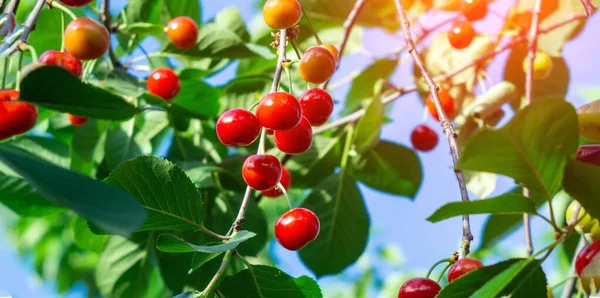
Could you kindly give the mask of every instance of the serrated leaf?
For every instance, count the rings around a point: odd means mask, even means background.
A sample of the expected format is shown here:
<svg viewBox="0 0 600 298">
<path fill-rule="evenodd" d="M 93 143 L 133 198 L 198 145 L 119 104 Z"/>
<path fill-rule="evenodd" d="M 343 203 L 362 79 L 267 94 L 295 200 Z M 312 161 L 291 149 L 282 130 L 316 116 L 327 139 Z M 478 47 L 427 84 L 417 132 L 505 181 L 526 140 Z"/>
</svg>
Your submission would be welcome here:
<svg viewBox="0 0 600 298">
<path fill-rule="evenodd" d="M 99 119 L 124 120 L 133 117 L 139 110 L 127 102 L 121 97 L 90 84 L 84 83 L 68 71 L 60 67 L 54 66 L 41 66 L 27 73 L 23 78 L 21 82 L 21 86 L 20 99 L 32 103 L 54 110 L 71 114 Z"/>
<path fill-rule="evenodd" d="M 414 151 L 403 146 L 387 141 L 381 141 L 365 154 L 364 158 L 353 174 L 358 180 L 375 189 L 392 194 L 404 196 L 411 198 L 415 197 L 421 185 L 422 179 L 422 169 L 420 161 L 418 157 Z"/>
<path fill-rule="evenodd" d="M 577 112 L 579 124 L 579 131 L 582 136 L 595 140 L 600 142 L 600 100 L 596 100 L 582 106 L 577 109 Z"/>
<path fill-rule="evenodd" d="M 378 80 L 384 79 L 388 79 L 396 69 L 398 65 L 398 59 L 382 59 L 376 61 L 364 70 L 353 80 L 351 88 L 347 96 L 342 114 L 348 114 L 361 108 L 364 101 L 370 100 L 373 96 L 372 88 Z"/>
<path fill-rule="evenodd" d="M 226 276 L 219 286 L 219 290 L 225 297 L 232 298 L 248 298 L 271 297 L 302 298 L 318 298 L 323 297 L 318 285 L 315 281 L 308 277 L 304 276 L 297 278 L 293 278 L 277 268 L 261 265 L 253 265 L 248 269 L 244 270 L 233 275 Z"/>
<path fill-rule="evenodd" d="M 40 194 L 23 178 L 0 174 L 0 203 L 7 207 L 20 216 L 31 217 L 40 217 L 50 215 L 65 210 L 47 200 Z"/>
<path fill-rule="evenodd" d="M 521 214 L 525 213 L 532 214 L 536 214 L 536 207 L 532 200 L 521 195 L 512 193 L 507 193 L 496 197 L 482 200 L 479 200 L 447 203 L 435 211 L 427 220 L 431 222 L 437 222 L 460 215 L 479 214 Z"/>
<path fill-rule="evenodd" d="M 379 142 L 384 116 L 384 107 L 381 98 L 380 88 L 373 97 L 370 103 L 367 107 L 364 114 L 357 123 L 353 143 L 357 152 L 361 154 L 374 147 Z"/>
<path fill-rule="evenodd" d="M 215 17 L 214 22 L 224 28 L 227 28 L 233 32 L 244 41 L 249 43 L 250 39 L 250 36 L 245 25 L 243 20 L 237 7 L 231 6 L 220 11 Z"/>
<path fill-rule="evenodd" d="M 79 217 L 74 217 L 71 223 L 71 232 L 72 238 L 75 244 L 82 249 L 97 252 L 99 253 L 103 251 L 105 245 L 109 238 L 109 235 L 97 235 L 92 232 L 89 227 L 87 222 L 83 218 Z"/>
<path fill-rule="evenodd" d="M 157 240 L 157 248 L 161 251 L 165 252 L 178 253 L 196 252 L 211 253 L 215 254 L 234 249 L 241 243 L 257 235 L 256 234 L 246 230 L 244 230 L 239 232 L 224 243 L 214 243 L 211 245 L 205 245 L 201 246 L 190 243 L 172 234 L 160 234 Z"/>
<path fill-rule="evenodd" d="M 570 159 L 567 163 L 564 173 L 563 184 L 565 191 L 581 204 L 584 209 L 594 218 L 600 218 L 600 204 L 598 204 L 598 195 L 600 192 L 600 186 L 597 182 L 600 177 L 600 167 L 595 165 L 588 164 Z"/>
<path fill-rule="evenodd" d="M 111 170 L 116 168 L 120 164 L 125 161 L 138 156 L 151 153 L 152 149 L 149 141 L 139 141 L 134 138 L 134 134 L 136 129 L 135 124 L 136 119 L 132 119 L 120 123 L 118 127 L 108 130 L 106 143 L 105 144 L 105 158 L 106 166 Z"/>
</svg>

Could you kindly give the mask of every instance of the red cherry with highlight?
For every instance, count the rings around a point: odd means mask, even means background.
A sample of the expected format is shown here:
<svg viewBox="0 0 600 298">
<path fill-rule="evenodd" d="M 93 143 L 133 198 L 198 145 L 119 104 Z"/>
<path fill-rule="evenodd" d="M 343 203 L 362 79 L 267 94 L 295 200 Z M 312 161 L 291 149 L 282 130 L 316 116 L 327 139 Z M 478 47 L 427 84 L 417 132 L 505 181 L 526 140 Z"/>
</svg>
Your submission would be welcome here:
<svg viewBox="0 0 600 298">
<path fill-rule="evenodd" d="M 413 278 L 404 283 L 400 289 L 398 294 L 398 298 L 434 298 L 441 290 L 440 285 L 436 282 L 430 279 L 426 278 Z"/>
<path fill-rule="evenodd" d="M 165 68 L 158 68 L 151 73 L 147 80 L 147 88 L 150 93 L 159 97 L 165 100 L 170 100 L 177 96 L 181 88 L 180 81 L 178 77 L 171 69 Z"/>
<path fill-rule="evenodd" d="M 577 160 L 583 162 L 590 164 L 597 165 L 595 166 L 600 166 L 600 145 L 598 144 L 595 144 L 591 145 L 583 145 L 578 148 L 577 156 Z"/>
<path fill-rule="evenodd" d="M 73 126 L 81 126 L 88 122 L 88 118 L 86 117 L 82 117 L 69 114 L 68 113 L 68 117 L 70 121 Z"/>
<path fill-rule="evenodd" d="M 315 213 L 308 209 L 304 208 L 295 208 L 280 216 L 275 225 L 275 236 L 279 244 L 286 249 L 294 251 L 299 250 L 318 237 L 320 227 L 320 223 L 318 218 Z"/>
<path fill-rule="evenodd" d="M 279 182 L 282 174 L 282 165 L 276 157 L 272 155 L 250 155 L 245 161 L 242 168 L 242 175 L 245 182 L 253 189 L 260 191 L 273 189 Z"/>
<path fill-rule="evenodd" d="M 274 141 L 278 149 L 285 153 L 293 155 L 301 154 L 309 150 L 312 145 L 313 137 L 312 128 L 310 124 L 306 118 L 303 116 L 301 122 L 294 128 L 289 130 L 285 130 L 275 131 L 274 136 Z"/>
<path fill-rule="evenodd" d="M 462 0 L 462 12 L 466 19 L 470 21 L 475 21 L 483 19 L 486 15 L 488 11 L 487 0 Z"/>
<path fill-rule="evenodd" d="M 451 282 L 470 272 L 478 269 L 484 267 L 483 263 L 477 259 L 468 257 L 457 260 L 454 264 L 453 264 L 449 270 L 448 275 L 448 282 Z"/>
<path fill-rule="evenodd" d="M 282 174 L 279 183 L 283 186 L 286 191 L 290 188 L 291 184 L 291 175 L 289 171 L 283 166 L 282 167 Z M 283 193 L 283 192 L 278 185 L 272 189 L 260 192 L 264 195 L 264 196 L 274 198 L 280 197 Z"/>
<path fill-rule="evenodd" d="M 319 126 L 327 122 L 332 112 L 334 107 L 334 103 L 332 98 L 330 94 L 326 91 L 322 89 L 318 88 L 314 88 L 307 91 L 300 96 L 299 100 L 301 107 L 302 111 L 302 115 L 309 121 L 312 126 Z"/>
<path fill-rule="evenodd" d="M 414 148 L 420 151 L 426 152 L 431 150 L 435 148 L 438 142 L 438 136 L 436 132 L 432 129 L 426 125 L 422 124 L 415 127 L 411 134 L 411 141 Z"/>
<path fill-rule="evenodd" d="M 186 16 L 181 16 L 173 19 L 168 23 L 166 31 L 167 36 L 171 42 L 174 46 L 180 49 L 187 50 L 193 48 L 196 44 L 198 36 L 198 27 L 194 20 Z"/>
<path fill-rule="evenodd" d="M 600 240 L 596 240 L 589 245 L 583 248 L 578 254 L 575 263 L 575 268 L 578 275 L 580 277 L 581 283 L 586 293 L 590 294 L 590 291 L 593 285 L 598 289 L 600 286 Z"/>
<path fill-rule="evenodd" d="M 448 39 L 452 47 L 456 49 L 463 49 L 468 47 L 472 42 L 475 37 L 476 33 L 474 29 L 470 23 L 465 22 L 463 23 L 455 24 L 448 33 Z"/>
<path fill-rule="evenodd" d="M 19 98 L 20 94 L 19 91 L 13 90 L 0 90 L 0 141 L 10 137 L 24 133 L 32 129 L 36 124 L 38 116 L 38 110 L 36 106 L 25 102 L 12 101 Z"/>
<path fill-rule="evenodd" d="M 446 115 L 449 119 L 453 119 L 456 115 L 456 110 L 454 98 L 446 91 L 442 90 L 438 92 L 439 98 Z M 435 103 L 431 94 L 430 94 L 426 102 L 427 108 L 431 116 L 435 119 L 439 121 L 440 120 Z"/>
<path fill-rule="evenodd" d="M 68 6 L 75 7 L 79 7 L 87 4 L 93 1 L 91 0 L 61 0 L 59 1 Z"/>
<path fill-rule="evenodd" d="M 219 118 L 216 124 L 216 132 L 219 139 L 222 143 L 228 146 L 247 146 L 253 143 L 259 136 L 261 128 L 257 117 L 252 113 L 246 110 L 237 108 L 224 112 Z"/>
<path fill-rule="evenodd" d="M 257 107 L 256 112 L 260 125 L 263 127 L 277 131 L 280 130 L 288 130 L 297 126 L 301 122 L 302 113 L 300 105 L 296 99 L 292 94 L 284 92 L 274 92 L 263 97 Z"/>
<path fill-rule="evenodd" d="M 40 55 L 39 62 L 46 65 L 55 65 L 63 68 L 73 73 L 76 77 L 80 78 L 82 74 L 82 62 L 74 57 L 70 54 L 66 52 L 62 52 L 54 50 L 49 50 Z"/>
</svg>

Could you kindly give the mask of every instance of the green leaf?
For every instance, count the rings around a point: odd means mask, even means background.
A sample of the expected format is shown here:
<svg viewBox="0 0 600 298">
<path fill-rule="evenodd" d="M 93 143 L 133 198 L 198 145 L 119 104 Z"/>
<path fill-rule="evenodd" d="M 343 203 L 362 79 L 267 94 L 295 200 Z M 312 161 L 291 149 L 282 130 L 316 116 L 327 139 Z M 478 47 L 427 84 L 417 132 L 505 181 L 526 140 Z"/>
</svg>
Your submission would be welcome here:
<svg viewBox="0 0 600 298">
<path fill-rule="evenodd" d="M 311 147 L 308 151 L 289 160 L 286 164 L 286 168 L 291 172 L 293 179 L 292 183 L 294 187 L 311 187 L 318 184 L 324 179 L 331 175 L 339 164 L 341 156 L 340 136 L 333 138 L 327 137 L 320 135 L 315 135 L 313 139 L 313 143 Z"/>
<path fill-rule="evenodd" d="M 509 235 L 515 232 L 523 223 L 523 215 L 491 214 L 487 219 L 483 227 L 483 234 L 481 237 L 481 244 L 478 250 L 480 250 L 493 247 L 497 243 Z"/>
<path fill-rule="evenodd" d="M 169 20 L 179 16 L 187 16 L 193 19 L 197 24 L 201 24 L 201 12 L 200 1 L 180 1 L 162 0 L 164 7 L 163 14 L 166 14 Z"/>
<path fill-rule="evenodd" d="M 434 223 L 460 215 L 479 214 L 521 214 L 525 213 L 532 214 L 536 214 L 536 207 L 532 200 L 521 195 L 512 193 L 507 193 L 496 197 L 487 199 L 461 202 L 454 202 L 448 203 L 436 210 L 427 220 Z"/>
<path fill-rule="evenodd" d="M 373 188 L 392 194 L 414 198 L 421 185 L 422 179 L 422 169 L 420 161 L 418 157 L 414 151 L 403 146 L 387 141 L 381 141 L 371 150 L 367 152 L 354 173 L 355 177 L 360 181 Z"/>
<path fill-rule="evenodd" d="M 537 260 L 529 259 L 524 259 L 513 264 L 508 268 L 487 281 L 484 285 L 470 296 L 468 297 L 477 298 L 485 298 L 503 296 L 511 293 L 520 288 L 522 284 L 529 286 L 530 277 L 537 271 L 541 271 L 540 267 L 541 263 Z M 533 290 L 537 295 L 532 297 L 539 297 L 539 293 L 546 293 L 546 283 L 545 279 L 540 290 L 538 282 L 538 291 Z"/>
<path fill-rule="evenodd" d="M 573 160 L 568 160 L 564 173 L 563 184 L 565 191 L 581 204 L 584 209 L 594 218 L 600 218 L 600 204 L 598 204 L 598 195 L 600 192 L 600 187 L 598 184 L 598 180 L 600 177 L 600 167 Z"/>
<path fill-rule="evenodd" d="M 164 159 L 150 156 L 143 156 L 123 163 L 111 173 L 106 182 L 120 187 L 134 196 L 148 212 L 148 218 L 139 231 L 156 230 L 190 230 L 197 229 L 202 226 L 202 202 L 198 190 L 182 170 L 174 164 Z"/>
<path fill-rule="evenodd" d="M 397 11 L 393 1 L 379 0 L 370 0 L 364 7 L 357 19 L 357 24 L 368 27 L 380 27 L 390 32 L 394 32 L 400 28 L 397 16 Z M 319 0 L 303 0 L 301 4 L 313 21 L 321 21 L 336 24 L 341 26 L 354 6 L 354 2 L 343 0 L 331 0 L 327 1 Z"/>
<path fill-rule="evenodd" d="M 161 3 L 164 0 L 128 0 L 125 8 L 124 9 L 125 15 L 124 19 L 129 23 L 145 22 L 158 24 L 160 21 L 160 15 Z"/>
<path fill-rule="evenodd" d="M 313 211 L 318 216 L 321 225 L 320 233 L 316 239 L 300 251 L 300 256 L 305 265 L 318 277 L 338 273 L 356 261 L 366 247 L 369 232 L 370 220 L 361 194 L 355 182 L 349 173 L 343 172 L 339 175 L 333 175 L 326 179 L 318 186 L 312 192 L 301 206 Z"/>
<path fill-rule="evenodd" d="M 384 115 L 384 107 L 381 98 L 380 87 L 383 85 L 379 84 L 376 88 L 376 93 L 367 107 L 364 115 L 357 123 L 353 142 L 355 146 L 356 152 L 363 153 L 372 148 L 379 142 Z"/>
<path fill-rule="evenodd" d="M 350 90 L 347 96 L 342 114 L 348 114 L 361 108 L 364 101 L 368 102 L 373 96 L 372 88 L 379 79 L 388 79 L 398 66 L 398 59 L 381 59 L 376 61 L 364 70 L 354 79 Z"/>
<path fill-rule="evenodd" d="M 55 66 L 42 66 L 34 69 L 27 73 L 23 78 L 21 82 L 21 88 L 20 99 L 29 102 L 39 105 L 46 108 L 75 115 L 95 118 L 100 119 L 123 120 L 133 117 L 139 110 L 127 102 L 121 97 L 89 84 L 83 83 L 68 71 L 62 68 Z"/>
<path fill-rule="evenodd" d="M 19 177 L 9 176 L 0 174 L 0 203 L 7 207 L 20 216 L 33 217 L 41 217 L 60 212 L 65 210 L 47 200 L 34 189 L 26 180 Z"/>
<path fill-rule="evenodd" d="M 93 251 L 99 253 L 103 251 L 105 245 L 109 238 L 109 235 L 97 235 L 92 232 L 89 227 L 87 222 L 83 218 L 79 217 L 74 217 L 71 223 L 71 231 L 73 240 L 77 246 L 85 250 Z"/>
<path fill-rule="evenodd" d="M 100 163 L 104 158 L 105 154 L 104 150 L 109 123 L 106 121 L 97 121 L 93 119 L 89 119 L 85 125 L 76 128 L 71 142 L 71 169 L 83 173 L 89 174 L 91 175 L 95 169 L 95 163 Z"/>
<path fill-rule="evenodd" d="M 25 136 L 27 137 L 19 138 L 11 144 L 20 148 L 34 155 L 55 165 L 65 168 L 69 168 L 70 164 L 70 159 L 69 148 L 68 146 L 53 139 L 33 136 Z"/>
<path fill-rule="evenodd" d="M 219 253 L 234 249 L 241 243 L 257 235 L 256 234 L 246 230 L 244 230 L 239 232 L 231 238 L 226 243 L 218 243 L 211 245 L 200 246 L 186 242 L 186 241 L 172 234 L 160 234 L 157 240 L 157 248 L 161 251 L 175 253 L 197 252 L 212 253 Z"/>
<path fill-rule="evenodd" d="M 457 298 L 472 297 L 471 295 L 480 288 L 485 285 L 487 281 L 492 279 L 511 267 L 512 265 L 519 264 L 523 260 L 519 259 L 512 259 L 481 268 L 466 274 L 444 287 L 436 297 L 437 298 Z M 489 296 L 490 298 L 495 296 Z"/>
<path fill-rule="evenodd" d="M 220 11 L 215 17 L 214 22 L 224 28 L 228 28 L 229 30 L 233 32 L 245 42 L 250 42 L 250 36 L 245 25 L 243 20 L 237 7 L 231 6 Z"/>
<path fill-rule="evenodd" d="M 222 255 L 222 253 L 209 253 L 195 252 L 193 256 L 190 271 L 189 269 L 188 274 L 190 274 L 208 262 Z"/>
<path fill-rule="evenodd" d="M 181 80 L 181 90 L 179 93 L 170 103 L 178 109 L 173 109 L 173 112 L 182 114 L 189 117 L 199 118 L 202 119 L 208 117 L 215 117 L 219 116 L 220 105 L 219 100 L 221 94 L 219 90 L 204 82 L 198 78 L 194 79 L 186 80 Z"/>
<path fill-rule="evenodd" d="M 542 297 L 548 297 L 548 282 L 545 274 L 540 266 L 529 275 L 522 281 L 513 293 L 511 297 L 514 298 L 519 298 Z"/>
<path fill-rule="evenodd" d="M 457 169 L 479 171 L 501 174 L 512 178 L 548 200 L 561 188 L 562 174 L 568 157 L 574 155 L 578 145 L 578 130 L 577 117 L 571 104 L 561 100 L 534 102 L 516 115 L 506 126 L 497 130 L 483 130 L 473 136 L 464 149 Z"/>
<path fill-rule="evenodd" d="M 142 38 L 146 36 L 151 35 L 158 36 L 164 34 L 164 25 L 148 23 L 134 23 L 130 24 L 124 24 L 118 27 L 119 32 L 129 35 L 137 35 L 138 38 Z"/>
<path fill-rule="evenodd" d="M 256 76 L 250 76 L 238 77 L 230 82 L 222 88 L 221 107 L 220 113 L 233 108 L 241 108 L 248 109 L 254 103 L 258 101 L 255 94 L 266 95 L 270 88 L 271 79 L 267 77 L 258 75 Z"/>
<path fill-rule="evenodd" d="M 261 265 L 253 265 L 248 269 L 244 270 L 233 275 L 226 276 L 219 286 L 219 290 L 225 297 L 232 298 L 284 297 L 291 298 L 316 298 L 323 297 L 318 285 L 315 281 L 308 277 L 304 276 L 297 278 L 293 278 L 277 268 Z"/>
<path fill-rule="evenodd" d="M 128 235 L 139 228 L 145 220 L 146 215 L 143 209 L 129 194 L 115 187 L 51 164 L 11 145 L 0 145 L 0 160 L 24 178 L 48 200 L 60 206 L 72 209 L 76 213 L 84 217 L 107 232 L 124 235 Z"/>
<path fill-rule="evenodd" d="M 149 141 L 141 141 L 133 137 L 136 130 L 136 119 L 131 119 L 120 123 L 119 126 L 109 130 L 107 135 L 107 139 L 105 145 L 105 158 L 106 166 L 111 170 L 116 168 L 120 164 L 125 161 L 138 156 L 151 153 L 152 149 Z"/>
</svg>

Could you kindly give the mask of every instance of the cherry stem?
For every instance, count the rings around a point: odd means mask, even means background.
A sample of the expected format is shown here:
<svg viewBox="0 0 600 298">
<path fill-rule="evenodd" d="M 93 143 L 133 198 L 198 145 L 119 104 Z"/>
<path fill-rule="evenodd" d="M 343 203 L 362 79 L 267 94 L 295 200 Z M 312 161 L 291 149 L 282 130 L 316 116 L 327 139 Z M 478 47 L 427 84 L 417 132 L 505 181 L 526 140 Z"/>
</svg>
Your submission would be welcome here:
<svg viewBox="0 0 600 298">
<path fill-rule="evenodd" d="M 440 283 L 443 278 L 446 271 L 451 267 L 453 263 L 448 263 L 443 269 L 438 278 L 437 282 Z"/>
<path fill-rule="evenodd" d="M 291 74 L 290 69 L 291 66 L 288 63 L 284 68 L 286 75 L 288 79 L 289 89 L 289 93 L 292 94 L 293 94 L 293 83 Z"/>
<path fill-rule="evenodd" d="M 63 10 L 61 13 L 61 46 L 60 51 L 63 52 L 65 51 L 64 33 L 65 29 L 65 13 Z"/>
<path fill-rule="evenodd" d="M 258 148 L 258 154 L 265 154 L 265 145 L 266 141 L 267 129 L 263 127 L 261 131 L 259 143 Z"/>
<path fill-rule="evenodd" d="M 289 208 L 290 210 L 293 209 L 291 201 L 286 190 L 280 182 L 279 182 L 277 186 L 280 189 L 284 195 L 288 203 Z"/>
<path fill-rule="evenodd" d="M 303 14 L 306 19 L 310 29 L 311 29 L 312 33 L 315 38 L 317 42 L 317 45 L 321 45 L 323 44 L 316 31 L 308 15 L 304 9 L 304 8 L 301 4 L 301 9 Z"/>
<path fill-rule="evenodd" d="M 78 17 L 67 7 L 63 5 L 57 1 L 53 1 L 51 7 L 53 7 L 57 8 L 63 12 L 69 15 L 69 16 L 72 20 L 76 20 Z"/>
<path fill-rule="evenodd" d="M 347 131 L 346 139 L 343 151 L 342 158 L 340 165 L 342 171 L 345 169 L 347 162 L 351 145 L 353 139 L 354 131 L 354 126 L 352 125 L 348 125 L 346 129 Z"/>
<path fill-rule="evenodd" d="M 289 41 L 293 48 L 299 60 L 302 59 L 302 55 L 294 40 L 290 39 L 289 40 Z"/>
<path fill-rule="evenodd" d="M 9 66 L 12 60 L 11 61 L 10 57 L 5 57 L 4 60 L 4 64 L 3 68 L 2 77 L 1 89 L 4 90 L 6 86 L 6 81 L 7 75 L 9 68 Z"/>
<path fill-rule="evenodd" d="M 28 44 L 24 43 L 22 43 L 20 47 L 21 47 L 22 50 L 26 50 L 30 52 L 32 57 L 32 60 L 36 62 L 38 61 L 38 56 L 36 51 L 34 47 Z"/>
<path fill-rule="evenodd" d="M 206 287 L 202 292 L 199 297 L 208 297 L 210 294 L 215 288 L 219 279 L 220 279 L 221 275 L 223 275 L 231 259 L 234 250 L 228 250 L 225 254 L 225 255 L 221 264 L 218 270 L 210 281 L 208 285 Z"/>
<path fill-rule="evenodd" d="M 16 90 L 19 91 L 20 91 L 21 73 L 22 64 L 23 60 L 23 56 L 24 56 L 23 52 L 20 52 L 19 56 L 18 65 L 18 70 L 16 76 Z"/>
<path fill-rule="evenodd" d="M 440 260 L 433 264 L 430 268 L 425 277 L 428 278 L 430 278 L 430 276 L 435 268 L 439 265 L 445 263 L 449 263 L 449 265 L 452 265 L 454 262 L 455 261 L 451 258 L 446 258 L 441 260 Z"/>
</svg>

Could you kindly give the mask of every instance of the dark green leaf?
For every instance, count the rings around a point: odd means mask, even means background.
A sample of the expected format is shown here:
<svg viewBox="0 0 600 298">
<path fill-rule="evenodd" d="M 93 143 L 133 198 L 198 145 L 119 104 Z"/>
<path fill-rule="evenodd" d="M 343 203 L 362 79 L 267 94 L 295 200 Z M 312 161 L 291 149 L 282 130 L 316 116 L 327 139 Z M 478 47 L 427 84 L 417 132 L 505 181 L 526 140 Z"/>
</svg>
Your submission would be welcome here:
<svg viewBox="0 0 600 298">
<path fill-rule="evenodd" d="M 47 200 L 40 194 L 25 180 L 19 177 L 9 176 L 0 174 L 0 203 L 7 207 L 17 214 L 21 216 L 41 217 L 63 211 L 64 209 L 61 208 Z"/>
<path fill-rule="evenodd" d="M 55 66 L 42 66 L 28 72 L 23 78 L 21 82 L 21 88 L 20 99 L 54 110 L 71 114 L 101 119 L 124 120 L 133 117 L 139 110 L 127 102 L 121 97 L 89 84 L 83 83 L 68 71 L 62 68 Z"/>
<path fill-rule="evenodd" d="M 144 141 L 134 138 L 134 134 L 136 130 L 135 119 L 131 119 L 120 123 L 119 126 L 109 130 L 107 135 L 107 139 L 105 145 L 105 158 L 106 166 L 111 170 L 116 168 L 120 164 L 125 161 L 138 156 L 151 153 L 152 149 L 149 141 Z"/>
<path fill-rule="evenodd" d="M 578 201 L 587 212 L 594 218 L 600 218 L 600 204 L 598 204 L 598 195 L 600 192 L 600 186 L 597 181 L 600 177 L 600 167 L 573 160 L 569 160 L 565 169 L 563 181 L 563 185 L 566 192 L 570 194 L 574 199 Z"/>
<path fill-rule="evenodd" d="M 160 251 L 176 253 L 196 252 L 213 253 L 219 253 L 236 248 L 241 243 L 255 236 L 255 233 L 244 230 L 239 232 L 225 243 L 218 243 L 211 245 L 200 246 L 186 242 L 186 241 L 172 234 L 160 234 L 157 240 L 157 247 Z"/>
<path fill-rule="evenodd" d="M 218 89 L 212 87 L 198 78 L 190 80 L 181 80 L 181 91 L 171 102 L 173 108 L 173 112 L 182 114 L 188 117 L 204 118 L 209 117 L 215 117 L 219 115 L 220 106 L 219 101 L 221 94 Z"/>
<path fill-rule="evenodd" d="M 122 23 L 125 23 L 125 19 L 129 23 L 147 22 L 150 23 L 160 23 L 160 13 L 161 3 L 164 0 L 129 0 L 124 10 L 125 12 L 125 17 Z"/>
<path fill-rule="evenodd" d="M 12 145 L 16 146 L 34 155 L 55 165 L 65 168 L 69 168 L 70 164 L 70 155 L 68 146 L 53 139 L 41 137 L 27 136 L 26 137 L 20 138 L 13 142 Z"/>
<path fill-rule="evenodd" d="M 92 232 L 89 227 L 87 222 L 83 218 L 79 217 L 74 217 L 71 223 L 71 231 L 73 240 L 77 246 L 83 249 L 100 253 L 104 248 L 104 246 L 109 239 L 109 235 L 97 235 Z"/>
<path fill-rule="evenodd" d="M 169 20 L 179 16 L 187 16 L 191 18 L 199 25 L 201 21 L 201 12 L 200 1 L 182 1 L 162 0 L 164 7 L 164 13 L 167 15 Z"/>
<path fill-rule="evenodd" d="M 479 214 L 521 214 L 525 213 L 532 214 L 536 214 L 536 207 L 532 200 L 518 194 L 508 193 L 492 198 L 472 201 L 458 202 L 454 202 L 448 203 L 436 210 L 427 220 L 431 222 L 437 222 L 460 215 Z"/>
<path fill-rule="evenodd" d="M 517 230 L 523 223 L 523 215 L 514 215 L 494 214 L 489 216 L 485 223 L 483 227 L 483 232 L 480 249 L 491 248 L 497 243 L 501 240 Z"/>
<path fill-rule="evenodd" d="M 514 298 L 520 298 L 543 297 L 548 297 L 548 282 L 545 274 L 539 265 L 534 271 L 521 282 L 513 293 L 511 297 Z"/>
<path fill-rule="evenodd" d="M 209 253 L 196 252 L 193 256 L 191 265 L 191 269 L 187 273 L 191 273 L 205 264 L 221 255 L 223 253 Z"/>
<path fill-rule="evenodd" d="M 285 167 L 291 172 L 293 179 L 292 183 L 294 187 L 311 187 L 318 184 L 333 173 L 336 167 L 339 166 L 341 152 L 340 147 L 340 136 L 333 138 L 327 137 L 320 135 L 315 135 L 313 139 L 313 143 L 311 147 L 308 151 L 289 160 Z"/>
<path fill-rule="evenodd" d="M 466 274 L 444 287 L 436 297 L 437 298 L 460 298 L 469 297 L 479 289 L 484 286 L 487 282 L 500 274 L 515 264 L 519 265 L 523 261 L 520 259 L 512 259 L 484 267 Z M 490 296 L 486 298 L 494 297 L 495 296 Z"/>
<path fill-rule="evenodd" d="M 249 76 L 245 77 L 239 77 L 233 80 L 223 87 L 221 102 L 221 112 L 235 108 L 241 108 L 248 109 L 253 103 L 257 102 L 260 98 L 256 98 L 256 94 L 262 95 L 266 95 L 270 88 L 271 80 L 270 78 L 263 76 Z"/>
<path fill-rule="evenodd" d="M 381 98 L 381 82 L 380 80 L 373 97 L 370 103 L 367 107 L 364 116 L 357 122 L 354 138 L 354 144 L 357 152 L 363 153 L 372 148 L 379 142 L 384 115 L 384 107 Z"/>
<path fill-rule="evenodd" d="M 388 79 L 392 74 L 398 65 L 398 59 L 382 59 L 376 61 L 360 73 L 353 81 L 352 86 L 346 98 L 343 114 L 348 114 L 356 110 L 361 108 L 364 101 L 369 101 L 372 97 L 372 88 L 379 79 Z"/>
<path fill-rule="evenodd" d="M 71 144 L 71 169 L 82 173 L 91 174 L 94 169 L 95 163 L 100 163 L 104 158 L 105 154 L 104 147 L 106 139 L 106 134 L 109 124 L 107 121 L 97 121 L 93 119 L 89 119 L 85 125 L 75 128 L 75 130 Z"/>
<path fill-rule="evenodd" d="M 529 283 L 530 278 L 535 272 L 540 270 L 540 263 L 538 260 L 528 259 L 524 259 L 513 264 L 508 268 L 487 281 L 483 286 L 476 291 L 469 297 L 476 298 L 482 298 L 497 297 L 510 294 L 514 292 L 524 283 Z M 544 277 L 543 285 L 540 292 L 533 289 L 537 295 L 532 297 L 538 297 L 541 292 L 545 293 L 546 282 Z"/>
<path fill-rule="evenodd" d="M 10 145 L 0 145 L 0 160 L 24 178 L 47 199 L 56 204 L 70 209 L 82 216 L 109 233 L 127 235 L 139 228 L 146 218 L 146 214 L 141 206 L 127 193 L 115 187 L 51 164 L 40 159 L 22 150 Z"/>
</svg>

